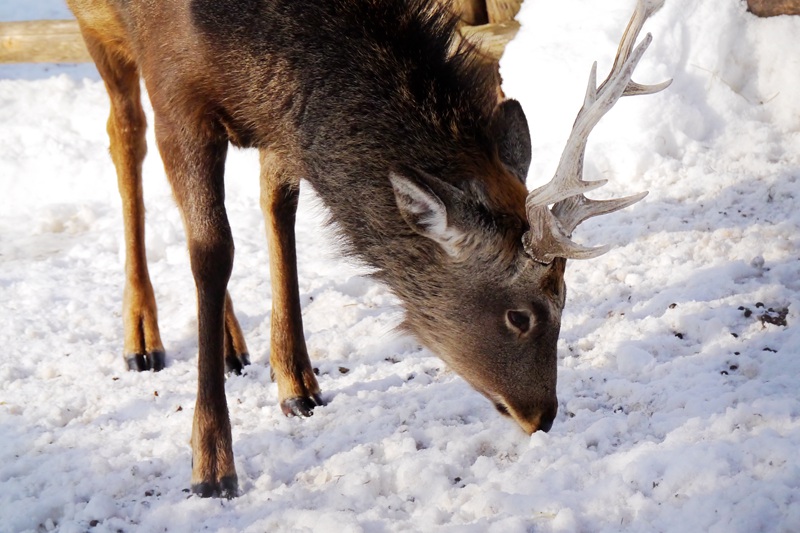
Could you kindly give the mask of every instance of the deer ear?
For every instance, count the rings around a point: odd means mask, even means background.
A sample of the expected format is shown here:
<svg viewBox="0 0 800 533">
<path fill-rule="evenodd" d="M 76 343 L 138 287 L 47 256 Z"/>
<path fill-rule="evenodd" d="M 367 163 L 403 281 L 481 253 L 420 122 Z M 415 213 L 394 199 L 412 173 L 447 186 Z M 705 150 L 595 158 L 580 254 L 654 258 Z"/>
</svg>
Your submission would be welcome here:
<svg viewBox="0 0 800 533">
<path fill-rule="evenodd" d="M 531 160 L 531 140 L 527 121 L 523 109 L 517 100 L 509 99 L 503 102 L 496 108 L 492 122 L 492 132 L 496 140 L 500 161 L 525 185 L 527 175 Z"/>
<path fill-rule="evenodd" d="M 405 221 L 415 232 L 436 242 L 452 256 L 457 256 L 464 232 L 453 224 L 448 216 L 448 211 L 455 211 L 454 205 L 459 202 L 464 193 L 455 187 L 429 174 L 411 169 L 404 169 L 400 172 L 390 172 L 389 177 L 399 212 Z"/>
</svg>

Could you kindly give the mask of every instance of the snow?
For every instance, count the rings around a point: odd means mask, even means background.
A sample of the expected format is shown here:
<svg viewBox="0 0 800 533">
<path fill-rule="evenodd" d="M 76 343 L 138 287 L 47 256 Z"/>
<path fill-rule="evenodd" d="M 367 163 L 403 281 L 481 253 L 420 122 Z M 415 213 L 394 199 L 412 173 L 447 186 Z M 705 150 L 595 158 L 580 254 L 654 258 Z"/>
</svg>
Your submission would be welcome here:
<svg viewBox="0 0 800 533">
<path fill-rule="evenodd" d="M 595 129 L 587 153 L 587 176 L 610 179 L 597 198 L 649 190 L 651 195 L 632 208 L 582 225 L 575 236 L 581 242 L 616 246 L 601 258 L 568 264 L 568 298 L 559 346 L 559 414 L 550 433 L 526 436 L 415 340 L 392 332 L 400 317 L 395 297 L 337 255 L 317 200 L 305 188 L 298 218 L 299 274 L 307 341 L 328 403 L 307 420 L 284 418 L 268 370 L 270 289 L 266 244 L 258 202 L 256 154 L 234 150 L 228 159 L 227 205 L 238 249 L 230 289 L 255 362 L 244 376 L 229 377 L 226 384 L 242 495 L 232 501 L 189 496 L 191 424 L 196 383 L 195 299 L 182 228 L 150 133 L 151 156 L 144 163 L 148 252 L 169 366 L 159 374 L 124 372 L 121 351 L 122 240 L 120 206 L 105 133 L 107 99 L 96 71 L 90 65 L 4 65 L 0 75 L 0 347 L 0 531 L 195 531 L 446 532 L 611 531 L 800 532 L 800 331 L 796 326 L 800 303 L 800 66 L 800 17 L 754 18 L 739 0 L 670 0 L 644 28 L 655 36 L 635 79 L 646 84 L 674 78 L 672 87 L 659 95 L 623 99 Z M 606 73 L 634 2 L 526 1 L 519 15 L 523 27 L 501 63 L 505 92 L 523 102 L 532 131 L 534 155 L 528 186 L 535 187 L 550 178 L 580 102 L 592 60 Z M 0 20 L 69 17 L 60 0 L 0 2 Z"/>
</svg>

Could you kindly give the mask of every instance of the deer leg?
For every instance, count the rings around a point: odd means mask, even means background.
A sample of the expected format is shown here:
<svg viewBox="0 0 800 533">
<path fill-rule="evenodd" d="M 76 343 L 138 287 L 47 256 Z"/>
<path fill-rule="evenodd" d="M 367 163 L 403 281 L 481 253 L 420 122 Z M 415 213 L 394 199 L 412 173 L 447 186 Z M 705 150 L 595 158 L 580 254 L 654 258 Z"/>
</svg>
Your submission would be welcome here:
<svg viewBox="0 0 800 533">
<path fill-rule="evenodd" d="M 299 195 L 299 177 L 296 173 L 290 172 L 275 152 L 262 150 L 260 154 L 261 168 L 261 204 L 264 215 L 269 248 L 272 293 L 271 340 L 270 364 L 273 378 L 277 383 L 281 408 L 286 416 L 312 416 L 314 406 L 323 405 L 319 387 L 310 362 L 304 338 L 297 275 L 295 232 L 294 227 Z"/>
<path fill-rule="evenodd" d="M 120 42 L 102 38 L 91 30 L 84 28 L 84 39 L 103 79 L 110 99 L 111 109 L 107 125 L 111 156 L 116 169 L 119 190 L 122 202 L 126 259 L 125 272 L 126 279 L 123 298 L 124 358 L 129 369 L 138 371 L 151 370 L 159 371 L 165 366 L 165 353 L 158 328 L 156 303 L 146 261 L 144 226 L 144 210 L 141 173 L 146 150 L 145 132 L 146 128 L 146 119 L 141 105 L 140 84 L 137 66 Z"/>
<path fill-rule="evenodd" d="M 232 497 L 237 494 L 237 479 L 233 457 L 231 429 L 224 386 L 225 382 L 226 309 L 227 285 L 233 265 L 233 240 L 224 205 L 224 163 L 228 141 L 218 132 L 200 128 L 186 122 L 170 121 L 170 105 L 161 105 L 155 98 L 157 141 L 172 188 L 184 221 L 192 271 L 196 285 L 198 304 L 198 388 L 192 434 L 192 491 L 203 497 L 215 496 Z M 231 344 L 239 341 L 231 339 Z"/>
<path fill-rule="evenodd" d="M 242 373 L 244 366 L 250 365 L 249 355 L 244 336 L 238 321 L 235 315 L 231 298 L 229 293 L 226 293 L 225 306 L 225 333 L 224 356 L 226 371 L 238 375 Z"/>
</svg>

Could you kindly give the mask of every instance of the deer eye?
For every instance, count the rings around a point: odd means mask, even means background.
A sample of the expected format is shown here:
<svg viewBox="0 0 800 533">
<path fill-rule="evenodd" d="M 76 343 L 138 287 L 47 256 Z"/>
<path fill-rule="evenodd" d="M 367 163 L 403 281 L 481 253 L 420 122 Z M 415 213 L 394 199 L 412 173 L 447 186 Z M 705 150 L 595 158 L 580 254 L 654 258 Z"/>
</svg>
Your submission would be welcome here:
<svg viewBox="0 0 800 533">
<path fill-rule="evenodd" d="M 521 334 L 527 333 L 531 328 L 531 312 L 524 310 L 509 310 L 506 314 L 507 323 L 510 328 Z"/>
<path fill-rule="evenodd" d="M 494 406 L 498 412 L 504 416 L 511 416 L 507 408 L 503 404 L 499 402 L 495 402 Z"/>
</svg>

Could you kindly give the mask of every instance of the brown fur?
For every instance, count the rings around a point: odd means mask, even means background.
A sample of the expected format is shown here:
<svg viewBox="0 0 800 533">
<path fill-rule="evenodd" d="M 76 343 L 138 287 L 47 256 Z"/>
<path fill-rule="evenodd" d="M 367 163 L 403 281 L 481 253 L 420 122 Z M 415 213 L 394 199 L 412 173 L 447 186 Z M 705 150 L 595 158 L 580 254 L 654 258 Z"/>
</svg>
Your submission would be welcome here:
<svg viewBox="0 0 800 533">
<path fill-rule="evenodd" d="M 248 362 L 245 343 L 226 289 L 233 261 L 233 242 L 224 207 L 224 164 L 228 143 L 261 150 L 261 201 L 269 244 L 273 295 L 270 361 L 284 413 L 308 416 L 322 401 L 305 346 L 297 280 L 294 226 L 300 179 L 305 177 L 324 201 L 348 251 L 366 263 L 399 296 L 407 313 L 404 325 L 527 432 L 549 428 L 555 416 L 556 348 L 564 299 L 563 261 L 546 266 L 533 263 L 523 252 L 520 240 L 526 228 L 524 180 L 530 160 L 530 144 L 525 117 L 516 101 L 497 102 L 496 71 L 474 54 L 468 44 L 454 46 L 455 19 L 427 0 L 69 0 L 113 103 L 108 131 L 124 204 L 126 241 L 125 353 L 137 355 L 135 369 L 160 368 L 164 359 L 144 252 L 141 162 L 146 148 L 137 74 L 142 74 L 155 112 L 157 144 L 184 221 L 198 300 L 198 394 L 192 435 L 194 491 L 202 495 L 235 495 L 237 486 L 224 385 L 225 365 L 236 371 Z M 519 326 L 519 317 L 530 317 L 530 324 Z"/>
</svg>

